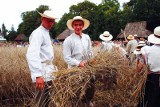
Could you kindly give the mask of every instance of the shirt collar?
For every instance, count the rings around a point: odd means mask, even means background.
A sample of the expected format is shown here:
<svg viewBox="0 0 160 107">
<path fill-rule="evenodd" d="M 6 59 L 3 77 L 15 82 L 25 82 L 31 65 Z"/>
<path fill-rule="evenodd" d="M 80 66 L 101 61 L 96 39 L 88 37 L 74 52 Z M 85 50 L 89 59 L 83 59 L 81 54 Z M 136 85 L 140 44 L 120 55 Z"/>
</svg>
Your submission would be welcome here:
<svg viewBox="0 0 160 107">
<path fill-rule="evenodd" d="M 40 28 L 45 31 L 49 31 L 48 32 L 50 31 L 44 27 L 41 25 L 40 24 Z"/>
<path fill-rule="evenodd" d="M 81 39 L 83 36 L 83 32 L 82 35 L 80 36 L 75 33 L 74 32 L 74 36 Z"/>
</svg>

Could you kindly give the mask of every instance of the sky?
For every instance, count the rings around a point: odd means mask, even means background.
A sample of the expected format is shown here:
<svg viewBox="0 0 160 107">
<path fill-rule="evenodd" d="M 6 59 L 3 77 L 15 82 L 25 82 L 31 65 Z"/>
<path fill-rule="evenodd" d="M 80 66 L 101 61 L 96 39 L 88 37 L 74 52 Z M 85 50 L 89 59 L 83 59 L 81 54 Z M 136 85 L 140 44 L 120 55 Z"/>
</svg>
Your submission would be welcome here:
<svg viewBox="0 0 160 107">
<path fill-rule="evenodd" d="M 28 11 L 32 11 L 39 7 L 41 5 L 48 5 L 50 9 L 54 11 L 55 12 L 54 14 L 60 19 L 64 13 L 68 13 L 69 11 L 69 7 L 76 4 L 85 1 L 83 0 L 3 0 L 3 3 L 1 0 L 0 7 L 0 29 L 2 26 L 2 24 L 4 24 L 6 28 L 6 29 L 10 30 L 12 26 L 17 30 L 18 26 L 22 21 L 21 17 L 21 13 Z M 87 0 L 94 3 L 98 5 L 99 4 L 100 4 L 102 0 Z M 125 2 L 127 2 L 130 0 L 119 0 L 119 1 L 121 5 Z"/>
</svg>

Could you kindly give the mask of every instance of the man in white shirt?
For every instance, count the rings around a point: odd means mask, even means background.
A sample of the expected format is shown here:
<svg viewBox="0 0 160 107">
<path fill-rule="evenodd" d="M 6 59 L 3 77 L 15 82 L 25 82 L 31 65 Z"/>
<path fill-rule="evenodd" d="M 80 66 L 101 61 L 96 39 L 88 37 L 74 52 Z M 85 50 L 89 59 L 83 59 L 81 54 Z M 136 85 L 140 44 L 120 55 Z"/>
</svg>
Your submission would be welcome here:
<svg viewBox="0 0 160 107">
<path fill-rule="evenodd" d="M 140 102 L 138 107 L 160 107 L 160 26 L 159 26 L 154 29 L 154 34 L 149 35 L 148 37 L 148 41 L 153 44 L 154 44 L 154 45 L 146 47 L 144 47 L 141 49 L 142 55 L 144 55 L 145 62 L 148 66 L 148 74 L 145 86 L 144 100 L 143 101 L 145 102 Z"/>
<path fill-rule="evenodd" d="M 91 58 L 93 54 L 91 46 L 91 42 L 90 37 L 86 34 L 85 34 L 81 31 L 85 29 L 89 26 L 90 22 L 86 19 L 81 18 L 83 17 L 77 16 L 75 17 L 73 18 L 75 19 L 72 19 L 68 20 L 67 25 L 69 29 L 74 30 L 74 34 L 73 32 L 69 37 L 68 36 L 65 40 L 63 44 L 63 49 L 64 59 L 67 63 L 69 68 L 76 66 L 80 67 L 84 67 L 85 65 L 87 60 Z"/>
<path fill-rule="evenodd" d="M 127 54 L 130 61 L 130 65 L 132 65 L 133 61 L 134 63 L 135 57 L 134 53 L 133 53 L 136 48 L 136 47 L 138 44 L 139 43 L 135 40 L 134 36 L 130 35 L 126 38 L 130 41 L 127 43 L 126 50 Z"/>
<path fill-rule="evenodd" d="M 100 52 L 111 51 L 114 46 L 114 43 L 111 41 L 113 37 L 108 31 L 103 31 L 105 32 L 98 37 L 102 40 L 103 40 L 102 45 L 100 51 Z"/>
<path fill-rule="evenodd" d="M 54 24 L 56 19 L 52 11 L 45 10 L 43 14 L 39 12 L 38 12 L 41 16 L 41 25 L 31 33 L 29 40 L 29 45 L 26 56 L 29 67 L 31 74 L 32 81 L 36 84 L 36 106 L 41 107 L 48 107 L 48 106 L 50 99 L 49 94 L 50 90 L 48 86 L 53 84 L 51 80 L 54 79 L 53 72 L 57 71 L 56 70 L 56 68 L 52 63 L 54 56 L 52 42 L 50 38 L 49 31 Z"/>
<path fill-rule="evenodd" d="M 63 44 L 63 53 L 65 62 L 68 64 L 68 68 L 75 67 L 75 66 L 79 67 L 83 67 L 85 66 L 87 61 L 93 56 L 93 54 L 91 46 L 91 42 L 90 38 L 86 33 L 85 35 L 82 31 L 86 29 L 90 24 L 89 20 L 85 19 L 80 16 L 75 16 L 74 18 L 67 21 L 67 25 L 70 30 L 74 30 L 74 34 L 73 32 L 69 37 L 68 36 L 65 40 Z M 90 94 L 88 95 L 90 96 L 86 96 L 86 101 L 84 102 L 88 104 L 87 105 L 91 106 L 93 105 L 91 101 L 94 95 L 94 81 L 91 82 L 91 87 L 86 90 L 87 95 Z"/>
</svg>

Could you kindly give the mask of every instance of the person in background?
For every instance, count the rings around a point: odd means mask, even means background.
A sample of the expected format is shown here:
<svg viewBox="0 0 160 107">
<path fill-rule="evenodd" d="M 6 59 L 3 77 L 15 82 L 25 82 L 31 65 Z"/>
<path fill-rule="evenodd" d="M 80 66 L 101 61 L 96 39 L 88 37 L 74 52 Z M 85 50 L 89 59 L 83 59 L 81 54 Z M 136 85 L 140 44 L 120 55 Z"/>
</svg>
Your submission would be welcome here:
<svg viewBox="0 0 160 107">
<path fill-rule="evenodd" d="M 142 47 L 143 51 L 142 49 L 142 54 L 145 58 L 145 64 L 148 65 L 148 75 L 146 81 L 144 95 L 144 100 L 139 103 L 138 107 L 160 107 L 160 59 L 159 61 L 160 57 L 160 26 L 159 26 L 154 29 L 154 34 L 149 35 L 148 37 L 148 41 L 154 45 L 150 46 L 147 48 L 144 47 L 144 50 Z"/>
<path fill-rule="evenodd" d="M 67 25 L 69 29 L 74 31 L 74 33 L 73 33 L 64 40 L 63 47 L 63 53 L 65 62 L 68 64 L 68 68 L 77 67 L 85 67 L 87 62 L 93 55 L 91 44 L 91 40 L 88 34 L 83 33 L 83 29 L 84 30 L 88 28 L 90 24 L 89 20 L 85 19 L 80 16 L 76 16 L 72 19 L 70 19 L 67 21 Z M 93 106 L 93 103 L 91 101 L 93 98 L 95 89 L 94 84 L 94 79 L 91 79 L 91 87 L 89 87 L 86 91 L 85 101 L 86 105 L 91 106 L 89 107 Z"/>
<path fill-rule="evenodd" d="M 48 107 L 48 106 L 50 99 L 50 95 L 52 83 L 52 81 L 55 77 L 53 76 L 53 72 L 56 72 L 57 70 L 56 66 L 53 65 L 52 62 L 54 58 L 53 48 L 51 39 L 50 38 L 49 31 L 54 24 L 56 18 L 52 11 L 47 10 L 42 13 L 38 12 L 41 16 L 41 25 L 31 33 L 29 40 L 29 46 L 26 55 L 27 60 L 31 74 L 31 76 L 32 80 L 36 87 L 36 95 L 35 102 L 37 107 Z"/>
<path fill-rule="evenodd" d="M 134 52 L 134 53 L 136 56 L 136 68 L 138 72 L 142 72 L 141 71 L 145 62 L 141 52 L 141 48 L 146 45 L 144 41 L 140 41 L 137 46 Z"/>
<path fill-rule="evenodd" d="M 134 36 L 130 35 L 127 37 L 128 41 L 126 48 L 127 55 L 129 59 L 129 64 L 132 65 L 135 59 L 135 57 L 134 53 L 133 53 L 136 48 L 136 47 L 138 44 L 138 43 L 134 38 Z"/>
<path fill-rule="evenodd" d="M 103 34 L 102 33 L 99 37 L 102 41 L 102 45 L 100 51 L 101 52 L 107 51 L 111 51 L 114 45 L 115 44 L 111 41 L 113 37 L 108 31 L 104 31 Z"/>
<path fill-rule="evenodd" d="M 137 34 L 132 35 L 134 36 L 134 38 L 138 43 L 140 41 Z"/>
</svg>

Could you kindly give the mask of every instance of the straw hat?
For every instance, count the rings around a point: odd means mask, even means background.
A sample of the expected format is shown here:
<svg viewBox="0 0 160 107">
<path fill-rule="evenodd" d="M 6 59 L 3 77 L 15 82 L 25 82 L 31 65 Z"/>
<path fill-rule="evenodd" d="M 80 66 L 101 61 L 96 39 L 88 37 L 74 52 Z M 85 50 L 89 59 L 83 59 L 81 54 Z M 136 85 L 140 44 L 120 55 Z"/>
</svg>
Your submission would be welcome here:
<svg viewBox="0 0 160 107">
<path fill-rule="evenodd" d="M 81 17 L 82 16 L 76 16 L 72 19 L 70 19 L 67 21 L 67 25 L 70 30 L 74 30 L 72 26 L 73 21 L 78 20 L 80 20 L 84 22 L 84 27 L 81 29 L 83 30 L 87 29 L 89 27 L 90 23 L 90 21 Z"/>
<path fill-rule="evenodd" d="M 134 54 L 138 55 L 136 54 L 142 54 L 141 51 L 141 49 L 137 48 L 136 48 L 134 52 Z"/>
<path fill-rule="evenodd" d="M 42 17 L 44 17 L 50 19 L 55 19 L 53 20 L 57 19 L 54 14 L 53 11 L 47 10 L 42 13 L 38 12 L 41 16 Z"/>
<path fill-rule="evenodd" d="M 104 41 L 110 41 L 113 37 L 108 31 L 104 31 L 104 33 L 99 36 L 100 39 Z"/>
<path fill-rule="evenodd" d="M 154 44 L 160 44 L 160 26 L 156 27 L 154 30 L 154 34 L 149 35 L 148 37 L 148 41 Z"/>
<path fill-rule="evenodd" d="M 134 34 L 134 37 L 138 37 L 138 35 L 136 34 Z"/>
<path fill-rule="evenodd" d="M 126 37 L 128 38 L 126 39 L 133 40 L 134 38 L 134 36 L 130 35 Z"/>
<path fill-rule="evenodd" d="M 142 47 L 146 45 L 144 41 L 139 41 L 138 45 L 136 46 L 138 47 Z"/>
</svg>

